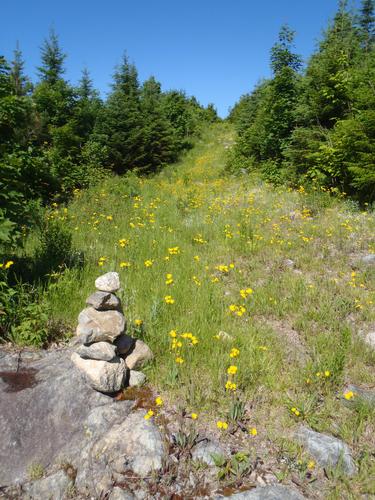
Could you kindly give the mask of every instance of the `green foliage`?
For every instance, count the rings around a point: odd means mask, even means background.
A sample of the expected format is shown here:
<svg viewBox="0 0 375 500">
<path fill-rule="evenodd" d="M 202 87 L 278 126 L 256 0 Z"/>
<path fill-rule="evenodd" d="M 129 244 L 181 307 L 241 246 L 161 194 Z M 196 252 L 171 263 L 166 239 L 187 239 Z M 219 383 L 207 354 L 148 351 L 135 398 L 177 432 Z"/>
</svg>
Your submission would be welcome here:
<svg viewBox="0 0 375 500">
<path fill-rule="evenodd" d="M 40 247 L 37 253 L 39 261 L 43 267 L 49 270 L 54 270 L 68 262 L 72 253 L 72 235 L 70 230 L 63 222 L 50 216 L 44 223 L 41 229 L 40 236 Z"/>
<path fill-rule="evenodd" d="M 274 73 L 273 79 L 256 88 L 252 94 L 243 96 L 231 113 L 230 119 L 235 123 L 239 137 L 228 159 L 228 168 L 232 173 L 242 169 L 260 171 L 265 179 L 277 184 L 286 182 L 299 185 L 310 181 L 332 190 L 340 190 L 361 201 L 374 201 L 374 188 L 375 149 L 374 123 L 375 97 L 373 83 L 375 76 L 375 50 L 373 44 L 373 1 L 364 0 L 359 18 L 348 11 L 345 2 L 341 2 L 337 14 L 325 33 L 316 52 L 312 55 L 303 74 L 299 75 L 301 60 L 291 50 L 294 33 L 285 26 L 281 29 L 278 41 L 271 50 L 271 63 Z M 358 18 L 359 29 L 356 24 Z"/>
<path fill-rule="evenodd" d="M 252 469 L 252 465 L 249 458 L 249 454 L 242 452 L 237 452 L 229 458 L 225 458 L 224 456 L 215 454 L 212 455 L 215 464 L 218 469 L 217 475 L 220 480 L 226 480 L 230 484 L 240 480 L 243 477 L 250 473 Z"/>
</svg>

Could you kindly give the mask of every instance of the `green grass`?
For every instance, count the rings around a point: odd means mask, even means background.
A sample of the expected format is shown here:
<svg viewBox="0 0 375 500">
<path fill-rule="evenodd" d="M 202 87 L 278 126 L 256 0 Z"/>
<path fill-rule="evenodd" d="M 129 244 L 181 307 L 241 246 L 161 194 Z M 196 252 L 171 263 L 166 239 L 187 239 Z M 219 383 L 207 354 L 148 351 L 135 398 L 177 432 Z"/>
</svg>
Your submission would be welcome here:
<svg viewBox="0 0 375 500">
<path fill-rule="evenodd" d="M 167 402 L 199 415 L 198 421 L 215 430 L 217 419 L 225 419 L 235 397 L 247 402 L 248 414 L 247 423 L 259 431 L 251 443 L 257 446 L 272 441 L 279 454 L 281 447 L 277 443 L 302 420 L 315 429 L 343 438 L 351 447 L 360 469 L 358 476 L 349 482 L 333 475 L 324 489 L 333 498 L 354 498 L 361 494 L 375 494 L 375 462 L 370 450 L 375 445 L 373 413 L 348 410 L 336 398 L 346 382 L 375 385 L 375 356 L 362 341 L 358 333 L 374 323 L 374 272 L 358 264 L 359 256 L 375 250 L 371 238 L 375 228 L 373 214 L 356 210 L 352 203 L 331 197 L 317 188 L 309 192 L 268 186 L 254 176 L 225 176 L 225 143 L 233 139 L 233 130 L 226 124 L 210 128 L 179 164 L 170 166 L 156 176 L 145 178 L 134 177 L 112 178 L 96 188 L 77 193 L 74 201 L 67 207 L 57 207 L 49 216 L 61 220 L 72 230 L 74 248 L 85 253 L 84 269 L 67 269 L 56 275 L 44 296 L 53 317 L 75 326 L 77 316 L 94 287 L 94 280 L 100 274 L 112 270 L 120 272 L 123 289 L 121 295 L 130 330 L 145 339 L 156 355 L 155 363 L 146 369 L 150 382 Z M 180 337 L 182 347 L 171 351 L 171 330 L 191 333 L 199 340 L 196 345 Z M 239 369 L 231 379 L 237 386 L 236 394 L 226 391 L 227 369 L 233 363 Z M 247 309 L 241 317 L 230 311 L 231 304 Z M 226 331 L 234 340 L 228 342 L 217 337 L 220 331 Z M 229 355 L 233 346 L 239 349 L 240 355 L 232 360 Z M 239 291 L 248 287 L 254 291 L 244 299 Z M 279 472 L 288 476 L 293 470 L 280 465 Z M 136 319 L 144 320 L 142 329 L 133 327 Z M 287 267 L 285 259 L 294 260 L 295 269 Z M 166 285 L 166 274 L 172 274 L 173 284 Z M 173 297 L 174 304 L 165 304 L 165 296 Z M 292 447 L 291 455 L 296 458 L 300 452 Z M 300 412 L 298 417 L 290 411 L 293 406 Z M 127 240 L 124 248 L 118 243 L 122 239 Z M 152 260 L 152 266 L 145 267 L 146 260 Z M 182 358 L 185 362 L 176 364 L 176 358 Z M 121 267 L 121 263 L 129 263 L 131 267 Z M 177 247 L 177 255 L 170 250 Z"/>
</svg>

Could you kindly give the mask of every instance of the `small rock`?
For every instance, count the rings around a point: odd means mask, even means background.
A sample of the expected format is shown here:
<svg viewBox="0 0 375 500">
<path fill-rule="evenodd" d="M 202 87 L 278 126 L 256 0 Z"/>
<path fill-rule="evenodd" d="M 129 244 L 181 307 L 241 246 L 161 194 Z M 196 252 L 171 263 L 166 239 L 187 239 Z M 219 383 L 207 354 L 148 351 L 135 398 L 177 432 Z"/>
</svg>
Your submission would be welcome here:
<svg viewBox="0 0 375 500">
<path fill-rule="evenodd" d="M 205 463 L 210 466 L 214 466 L 215 464 L 213 457 L 216 455 L 225 456 L 225 450 L 217 443 L 205 440 L 195 445 L 192 451 L 192 460 L 198 460 Z"/>
<path fill-rule="evenodd" d="M 76 351 L 83 359 L 90 359 L 97 360 L 110 361 L 116 357 L 116 347 L 112 344 L 105 342 L 101 341 L 88 346 L 84 345 L 79 346 Z"/>
<path fill-rule="evenodd" d="M 131 370 L 135 370 L 143 367 L 147 362 L 151 361 L 154 357 L 153 353 L 148 346 L 144 342 L 140 340 L 136 340 L 133 350 L 130 353 L 125 359 L 126 366 Z"/>
<path fill-rule="evenodd" d="M 289 259 L 285 259 L 283 262 L 283 264 L 285 267 L 293 269 L 295 266 L 295 262 L 293 260 Z"/>
<path fill-rule="evenodd" d="M 244 500 L 304 500 L 305 497 L 301 495 L 298 491 L 293 488 L 287 487 L 280 484 L 275 485 L 259 486 L 251 490 L 245 491 L 238 493 L 233 494 L 227 497 L 219 496 L 215 497 L 215 500 L 223 499 Z"/>
<path fill-rule="evenodd" d="M 126 325 L 124 315 L 118 311 L 98 311 L 92 307 L 84 309 L 79 315 L 78 320 L 79 323 L 76 330 L 76 335 L 85 335 L 85 343 L 90 343 L 102 341 L 107 341 L 112 342 L 120 335 L 124 332 Z"/>
<path fill-rule="evenodd" d="M 158 428 L 152 421 L 144 419 L 145 411 L 138 411 L 130 414 L 120 425 L 112 427 L 95 445 L 93 449 L 93 455 L 106 463 L 108 463 L 113 471 L 121 474 L 129 469 L 141 476 L 147 476 L 154 470 L 160 470 L 165 453 L 162 437 Z"/>
<path fill-rule="evenodd" d="M 360 259 L 362 263 L 366 264 L 367 265 L 374 265 L 375 263 L 375 254 L 369 254 L 365 256 L 364 256 Z"/>
<path fill-rule="evenodd" d="M 119 310 L 121 307 L 121 303 L 119 298 L 115 295 L 109 292 L 97 291 L 88 297 L 86 301 L 86 305 L 90 306 L 100 311 L 107 310 Z"/>
<path fill-rule="evenodd" d="M 219 331 L 218 336 L 220 340 L 227 341 L 232 341 L 234 340 L 233 336 L 224 331 Z"/>
<path fill-rule="evenodd" d="M 355 464 L 351 455 L 349 447 L 342 441 L 331 436 L 319 433 L 305 427 L 300 427 L 295 434 L 297 441 L 304 445 L 309 453 L 314 457 L 321 466 L 326 467 L 335 467 L 341 464 L 344 471 L 349 475 L 355 474 L 356 470 Z"/>
<path fill-rule="evenodd" d="M 118 354 L 120 355 L 124 355 L 128 353 L 133 347 L 135 343 L 135 339 L 125 334 L 121 335 L 115 339 L 114 343 L 117 349 L 116 349 Z"/>
<path fill-rule="evenodd" d="M 147 378 L 145 374 L 139 371 L 131 370 L 129 372 L 129 378 L 128 383 L 129 387 L 137 387 L 141 386 L 145 383 Z"/>
<path fill-rule="evenodd" d="M 134 495 L 128 491 L 122 489 L 118 487 L 114 487 L 108 499 L 109 500 L 134 500 Z"/>
<path fill-rule="evenodd" d="M 109 272 L 99 277 L 95 280 L 95 287 L 100 291 L 109 292 L 113 293 L 120 289 L 120 283 L 119 274 L 116 272 Z"/>
<path fill-rule="evenodd" d="M 375 390 L 366 389 L 352 384 L 349 384 L 343 392 L 342 396 L 342 400 L 346 405 L 351 406 L 358 404 L 358 402 L 363 403 L 371 407 L 375 407 Z M 353 392 L 353 396 L 349 399 L 345 398 L 345 394 Z"/>
<path fill-rule="evenodd" d="M 375 331 L 370 331 L 372 332 L 367 333 L 366 337 L 365 335 L 364 341 L 373 349 L 375 349 Z"/>
<path fill-rule="evenodd" d="M 80 355 L 74 352 L 70 358 L 75 365 L 84 375 L 87 381 L 92 388 L 100 392 L 107 393 L 112 393 L 118 391 L 123 387 L 126 373 L 126 369 L 124 361 L 120 358 L 115 358 L 111 361 L 105 361 L 80 358 Z"/>
<path fill-rule="evenodd" d="M 32 500 L 48 499 L 53 498 L 53 500 L 61 500 L 65 498 L 65 494 L 69 488 L 73 485 L 72 479 L 67 476 L 64 471 L 60 470 L 60 471 L 54 474 L 42 479 L 36 481 L 32 483 L 30 487 L 25 488 L 26 490 L 26 494 L 24 498 Z"/>
</svg>

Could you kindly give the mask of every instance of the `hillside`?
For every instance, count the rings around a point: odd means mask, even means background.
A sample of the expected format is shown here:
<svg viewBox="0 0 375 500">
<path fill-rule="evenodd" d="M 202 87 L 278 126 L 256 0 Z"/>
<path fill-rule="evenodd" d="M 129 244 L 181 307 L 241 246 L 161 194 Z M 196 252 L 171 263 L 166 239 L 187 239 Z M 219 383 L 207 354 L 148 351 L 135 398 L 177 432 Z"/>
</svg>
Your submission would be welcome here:
<svg viewBox="0 0 375 500">
<path fill-rule="evenodd" d="M 224 174 L 226 151 L 234 143 L 233 131 L 226 123 L 209 128 L 179 164 L 170 166 L 157 175 L 141 178 L 131 175 L 106 181 L 99 187 L 76 193 L 74 201 L 66 207 L 55 207 L 48 217 L 61 220 L 73 233 L 73 246 L 85 256 L 82 269 L 64 269 L 55 274 L 44 298 L 51 308 L 51 316 L 73 326 L 97 275 L 114 270 L 119 272 L 123 288 L 121 296 L 130 331 L 147 342 L 155 354 L 155 361 L 145 369 L 152 391 L 143 403 L 144 410 L 154 408 L 156 422 L 167 421 L 171 428 L 184 434 L 188 442 L 196 431 L 220 440 L 234 453 L 242 452 L 262 479 L 293 483 L 309 498 L 354 498 L 375 493 L 374 421 L 375 358 L 373 341 L 374 321 L 374 265 L 370 255 L 374 253 L 374 216 L 369 212 L 361 212 L 348 200 L 333 197 L 317 187 L 309 191 L 270 187 L 254 176 L 229 177 Z M 349 446 L 358 474 L 350 478 L 345 467 L 323 469 L 293 437 L 293 433 L 301 424 L 316 431 L 336 437 Z M 252 485 L 255 475 L 231 471 L 227 462 L 222 462 L 222 484 L 236 487 Z M 161 395 L 164 403 L 157 411 L 153 406 L 152 393 Z"/>
</svg>

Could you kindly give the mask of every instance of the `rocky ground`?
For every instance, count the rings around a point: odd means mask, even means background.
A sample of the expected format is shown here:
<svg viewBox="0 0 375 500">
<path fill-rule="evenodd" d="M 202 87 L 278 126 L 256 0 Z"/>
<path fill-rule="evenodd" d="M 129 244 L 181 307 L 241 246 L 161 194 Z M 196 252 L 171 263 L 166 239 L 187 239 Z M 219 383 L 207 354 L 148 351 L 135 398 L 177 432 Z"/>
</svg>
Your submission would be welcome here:
<svg viewBox="0 0 375 500">
<path fill-rule="evenodd" d="M 230 488 L 223 488 L 216 473 L 224 467 L 213 460 L 218 456 L 233 458 L 230 446 L 202 430 L 192 438 L 185 434 L 185 442 L 178 430 L 178 417 L 172 410 L 159 419 L 145 419 L 146 410 L 153 405 L 154 395 L 149 387 L 131 388 L 119 393 L 104 395 L 92 389 L 70 359 L 72 351 L 69 346 L 49 351 L 19 351 L 3 349 L 0 353 L 0 409 L 2 417 L 0 421 L 0 498 L 54 499 L 77 498 L 141 499 L 152 498 L 218 498 L 227 497 L 239 499 L 289 499 L 314 498 L 313 489 L 301 491 L 297 484 L 281 485 L 259 456 L 256 464 L 246 464 L 248 479 L 238 492 L 235 485 Z M 356 472 L 349 448 L 338 439 L 315 432 L 305 427 L 300 427 L 295 437 L 324 468 L 341 463 L 348 477 Z M 361 394 L 375 403 L 374 392 Z M 352 386 L 348 390 L 358 390 Z"/>
</svg>

